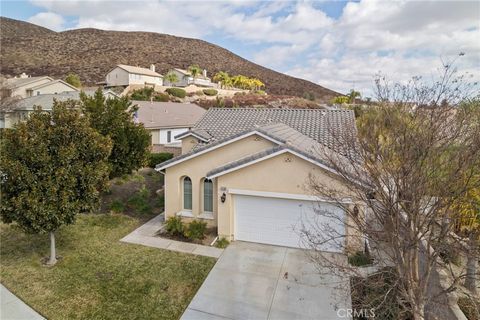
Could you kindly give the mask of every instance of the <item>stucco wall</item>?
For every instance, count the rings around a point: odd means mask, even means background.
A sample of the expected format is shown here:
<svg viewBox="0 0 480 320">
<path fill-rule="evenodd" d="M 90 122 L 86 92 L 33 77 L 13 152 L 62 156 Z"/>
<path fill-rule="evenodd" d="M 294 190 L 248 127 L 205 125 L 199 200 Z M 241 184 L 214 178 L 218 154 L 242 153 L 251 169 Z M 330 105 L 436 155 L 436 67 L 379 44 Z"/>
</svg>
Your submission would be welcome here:
<svg viewBox="0 0 480 320">
<path fill-rule="evenodd" d="M 106 79 L 107 85 L 110 86 L 124 86 L 129 85 L 129 81 L 128 72 L 118 67 L 116 67 L 111 71 L 107 74 Z"/>
<path fill-rule="evenodd" d="M 183 210 L 181 181 L 183 176 L 189 176 L 192 181 L 192 188 L 193 192 L 192 213 L 195 217 L 202 213 L 201 206 L 201 188 L 202 180 L 206 175 L 207 172 L 226 163 L 230 162 L 272 146 L 273 143 L 263 138 L 256 138 L 256 136 L 251 136 L 237 141 L 178 164 L 172 167 L 166 169 L 165 180 L 165 209 L 166 217 L 174 215 Z M 217 202 L 214 198 L 214 216 L 216 219 L 216 206 Z M 217 185 L 214 181 L 214 194 L 218 193 L 216 190 Z"/>
<path fill-rule="evenodd" d="M 198 144 L 199 140 L 196 138 L 192 136 L 188 136 L 184 138 L 183 138 L 181 142 L 182 154 L 185 154 L 189 152 Z"/>
<path fill-rule="evenodd" d="M 254 164 L 222 176 L 217 178 L 217 183 L 220 190 L 223 186 L 227 189 L 236 189 L 305 195 L 309 195 L 311 192 L 308 187 L 308 180 L 309 174 L 313 174 L 318 178 L 339 190 L 347 191 L 341 182 L 325 171 L 317 166 L 290 153 L 286 153 L 274 157 Z M 225 203 L 219 203 L 218 212 L 218 233 L 230 239 L 233 235 L 234 195 L 228 192 Z"/>
<path fill-rule="evenodd" d="M 42 80 L 38 80 L 19 87 L 14 90 L 12 90 L 11 96 L 19 96 L 23 98 L 25 98 L 27 97 L 27 93 L 26 89 L 36 86 L 46 83 L 50 82 L 52 80 L 46 79 L 40 79 Z"/>
</svg>

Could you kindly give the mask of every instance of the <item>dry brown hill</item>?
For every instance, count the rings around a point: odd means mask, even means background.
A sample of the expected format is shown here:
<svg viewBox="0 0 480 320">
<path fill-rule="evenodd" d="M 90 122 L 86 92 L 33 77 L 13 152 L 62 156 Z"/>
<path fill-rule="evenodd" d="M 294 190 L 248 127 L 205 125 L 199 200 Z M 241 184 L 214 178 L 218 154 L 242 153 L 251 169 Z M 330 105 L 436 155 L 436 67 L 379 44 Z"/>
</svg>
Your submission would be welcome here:
<svg viewBox="0 0 480 320">
<path fill-rule="evenodd" d="M 308 81 L 288 76 L 253 63 L 225 49 L 205 41 L 149 32 L 130 32 L 108 31 L 93 29 L 80 29 L 61 32 L 56 32 L 26 22 L 0 17 L 1 57 L 0 65 L 2 75 L 15 75 L 25 72 L 31 75 L 49 75 L 62 78 L 70 72 L 78 73 L 84 83 L 91 84 L 103 80 L 106 73 L 117 64 L 127 64 L 147 67 L 154 62 L 158 71 L 162 73 L 173 67 L 185 68 L 192 64 L 197 64 L 208 70 L 210 75 L 222 70 L 234 74 L 242 74 L 259 78 L 265 83 L 268 92 L 274 94 L 302 96 L 307 93 L 313 93 L 320 101 L 328 101 L 338 93 Z"/>
</svg>

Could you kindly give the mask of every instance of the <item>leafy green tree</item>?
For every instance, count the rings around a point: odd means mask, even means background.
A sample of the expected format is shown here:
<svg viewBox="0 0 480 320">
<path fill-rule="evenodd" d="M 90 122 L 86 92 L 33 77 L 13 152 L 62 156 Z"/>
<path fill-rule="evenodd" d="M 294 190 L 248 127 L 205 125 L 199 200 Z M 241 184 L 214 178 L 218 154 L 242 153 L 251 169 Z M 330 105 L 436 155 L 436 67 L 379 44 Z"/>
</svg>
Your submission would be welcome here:
<svg viewBox="0 0 480 320">
<path fill-rule="evenodd" d="M 77 74 L 72 73 L 68 74 L 64 81 L 71 85 L 77 88 L 81 88 L 82 86 L 82 84 L 80 78 Z"/>
<path fill-rule="evenodd" d="M 193 78 L 195 78 L 202 73 L 202 69 L 197 65 L 192 65 L 188 67 L 188 70 L 191 74 Z"/>
<path fill-rule="evenodd" d="M 171 85 L 179 81 L 177 74 L 171 71 L 165 75 L 164 79 Z"/>
<path fill-rule="evenodd" d="M 105 187 L 108 180 L 108 168 L 107 161 L 111 148 L 110 139 L 101 135 L 90 127 L 88 119 L 82 116 L 78 109 L 71 108 L 76 104 L 72 101 L 55 102 L 51 113 L 38 110 L 34 111 L 26 122 L 18 123 L 13 130 L 4 131 L 1 141 L 0 164 L 0 188 L 1 194 L 0 211 L 1 220 L 5 223 L 15 222 L 26 233 L 49 233 L 51 246 L 48 264 L 53 266 L 56 262 L 55 232 L 60 226 L 74 223 L 77 214 L 89 212 L 96 208 L 99 203 L 99 192 Z"/>
<path fill-rule="evenodd" d="M 110 177 L 117 177 L 122 175 L 131 173 L 131 171 L 141 168 L 146 163 L 149 152 L 151 138 L 149 132 L 140 124 L 135 123 L 134 119 L 134 115 L 137 110 L 137 106 L 132 106 L 131 102 L 126 98 L 112 99 L 105 99 L 101 91 L 98 89 L 93 97 L 89 97 L 84 94 L 81 95 L 82 108 L 84 113 L 90 118 L 91 126 L 103 135 L 111 138 L 113 143 L 112 151 L 109 158 L 110 170 Z"/>
</svg>

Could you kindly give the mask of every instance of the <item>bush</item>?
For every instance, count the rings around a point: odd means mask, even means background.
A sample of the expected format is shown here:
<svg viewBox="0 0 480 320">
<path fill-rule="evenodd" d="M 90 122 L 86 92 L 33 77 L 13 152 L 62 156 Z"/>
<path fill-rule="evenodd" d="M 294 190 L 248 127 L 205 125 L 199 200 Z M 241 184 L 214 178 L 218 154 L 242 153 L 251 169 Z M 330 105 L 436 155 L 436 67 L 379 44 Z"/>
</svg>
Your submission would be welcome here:
<svg viewBox="0 0 480 320">
<path fill-rule="evenodd" d="M 183 235 L 185 227 L 182 220 L 180 216 L 175 216 L 167 219 L 165 223 L 165 228 L 166 232 L 170 235 L 175 236 Z"/>
<path fill-rule="evenodd" d="M 168 102 L 170 99 L 168 94 L 163 93 L 159 93 L 154 96 L 154 101 L 161 102 Z"/>
<path fill-rule="evenodd" d="M 480 303 L 475 303 L 475 302 L 472 298 L 465 296 L 464 297 L 460 297 L 457 302 L 459 307 L 464 314 L 468 320 L 480 320 Z"/>
<path fill-rule="evenodd" d="M 143 185 L 141 189 L 136 192 L 133 196 L 128 199 L 127 204 L 138 212 L 142 214 L 148 214 L 150 213 L 152 208 L 151 207 L 148 202 L 149 192 L 149 190 Z"/>
<path fill-rule="evenodd" d="M 260 95 L 266 95 L 266 92 L 262 90 L 256 90 L 252 92 L 255 94 Z"/>
<path fill-rule="evenodd" d="M 358 251 L 353 255 L 348 257 L 348 263 L 354 266 L 364 266 L 372 264 L 373 260 L 372 259 L 369 255 L 362 251 Z"/>
<path fill-rule="evenodd" d="M 124 204 L 118 200 L 114 200 L 110 205 L 110 211 L 117 213 L 121 213 L 124 212 L 125 208 Z"/>
<path fill-rule="evenodd" d="M 156 165 L 173 158 L 173 154 L 171 153 L 163 152 L 165 153 L 150 153 L 148 159 L 148 166 L 152 168 L 155 168 Z"/>
<path fill-rule="evenodd" d="M 222 238 L 218 239 L 215 243 L 215 247 L 220 248 L 225 248 L 229 245 L 229 241 L 225 238 Z"/>
<path fill-rule="evenodd" d="M 186 229 L 184 233 L 184 236 L 191 240 L 195 240 L 204 239 L 207 225 L 207 223 L 202 221 L 192 220 L 194 221 L 190 222 Z"/>
<path fill-rule="evenodd" d="M 131 94 L 131 98 L 132 100 L 145 101 L 149 101 L 151 98 L 154 92 L 154 89 L 150 87 L 145 87 L 145 88 L 134 90 Z"/>
<path fill-rule="evenodd" d="M 218 91 L 214 89 L 204 89 L 203 92 L 205 95 L 210 96 L 216 96 L 218 93 Z"/>
<path fill-rule="evenodd" d="M 186 91 L 184 89 L 178 88 L 169 88 L 164 91 L 171 95 L 175 97 L 181 98 L 185 98 L 186 96 Z"/>
<path fill-rule="evenodd" d="M 199 90 L 195 92 L 195 95 L 199 96 L 203 96 L 204 94 L 205 93 L 201 90 Z"/>
</svg>

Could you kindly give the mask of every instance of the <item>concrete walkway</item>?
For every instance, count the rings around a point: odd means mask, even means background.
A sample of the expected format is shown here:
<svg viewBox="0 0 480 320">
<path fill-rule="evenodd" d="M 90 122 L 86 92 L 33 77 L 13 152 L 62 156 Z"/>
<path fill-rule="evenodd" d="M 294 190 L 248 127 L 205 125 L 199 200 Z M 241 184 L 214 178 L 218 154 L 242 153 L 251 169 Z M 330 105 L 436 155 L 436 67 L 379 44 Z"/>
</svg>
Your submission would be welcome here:
<svg viewBox="0 0 480 320">
<path fill-rule="evenodd" d="M 0 320 L 36 320 L 45 319 L 39 314 L 20 299 L 12 293 L 0 283 Z"/>
<path fill-rule="evenodd" d="M 164 219 L 164 214 L 162 213 L 138 228 L 120 240 L 122 242 L 137 244 L 174 251 L 217 258 L 223 253 L 224 249 L 213 247 L 177 241 L 156 236 L 157 232 L 163 227 Z"/>
</svg>

